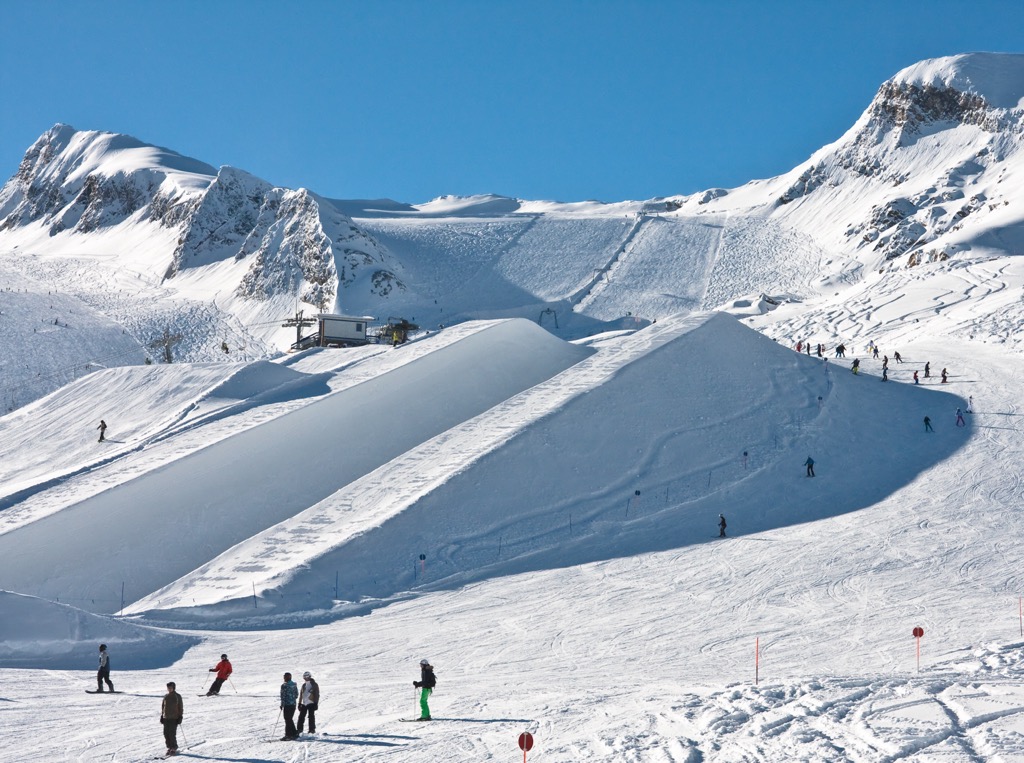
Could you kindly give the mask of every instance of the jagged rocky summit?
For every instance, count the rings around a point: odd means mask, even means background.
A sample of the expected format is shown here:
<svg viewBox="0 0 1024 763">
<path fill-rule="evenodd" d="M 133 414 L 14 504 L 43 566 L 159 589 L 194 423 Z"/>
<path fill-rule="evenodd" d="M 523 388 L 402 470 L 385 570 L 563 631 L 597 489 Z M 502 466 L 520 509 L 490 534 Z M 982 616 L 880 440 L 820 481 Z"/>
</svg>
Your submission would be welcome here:
<svg viewBox="0 0 1024 763">
<path fill-rule="evenodd" d="M 124 135 L 80 130 L 59 123 L 42 135 L 26 153 L 16 174 L 0 189 L 0 233 L 35 226 L 52 237 L 109 231 L 120 226 L 148 224 L 178 232 L 164 277 L 171 280 L 188 269 L 227 260 L 235 260 L 243 267 L 235 295 L 255 301 L 283 295 L 294 296 L 322 310 L 336 310 L 340 291 L 360 291 L 380 298 L 404 287 L 391 255 L 328 201 L 307 190 L 280 189 L 241 170 L 225 166 L 217 170 L 204 163 Z"/>
</svg>

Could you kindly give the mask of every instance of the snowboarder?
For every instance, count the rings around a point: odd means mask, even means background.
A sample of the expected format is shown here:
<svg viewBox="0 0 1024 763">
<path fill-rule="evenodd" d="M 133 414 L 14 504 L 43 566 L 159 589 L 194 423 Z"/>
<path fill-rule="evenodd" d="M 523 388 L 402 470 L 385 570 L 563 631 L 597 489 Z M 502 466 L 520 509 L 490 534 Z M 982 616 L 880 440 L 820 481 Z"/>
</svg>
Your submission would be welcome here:
<svg viewBox="0 0 1024 763">
<path fill-rule="evenodd" d="M 319 696 L 319 687 L 309 671 L 303 673 L 304 682 L 299 692 L 299 711 L 297 727 L 297 732 L 301 734 L 304 728 L 304 724 L 307 714 L 309 719 L 308 729 L 310 734 L 315 734 L 315 713 L 318 708 Z"/>
<path fill-rule="evenodd" d="M 105 433 L 107 426 L 104 420 L 101 420 L 97 428 L 100 433 L 98 442 L 103 442 L 105 439 Z"/>
<path fill-rule="evenodd" d="M 173 681 L 166 684 L 167 692 L 162 701 L 160 720 L 162 725 L 165 742 L 167 746 L 167 756 L 178 755 L 178 748 L 176 737 L 177 728 L 183 721 L 183 701 L 181 697 L 176 691 L 176 685 Z"/>
<path fill-rule="evenodd" d="M 436 679 L 432 667 L 427 659 L 420 660 L 421 674 L 421 680 L 413 682 L 414 687 L 421 688 L 420 703 L 421 712 L 420 721 L 427 721 L 431 720 L 430 709 L 429 711 L 428 700 L 436 683 Z"/>
<path fill-rule="evenodd" d="M 724 515 L 720 513 L 719 517 L 719 521 L 718 525 L 720 530 L 719 537 L 726 537 L 726 530 L 727 524 Z"/>
<path fill-rule="evenodd" d="M 965 427 L 966 425 L 962 412 L 960 408 L 956 408 L 956 427 Z"/>
<path fill-rule="evenodd" d="M 854 359 L 853 364 L 852 362 L 851 370 L 854 375 L 859 375 L 859 359 Z"/>
<path fill-rule="evenodd" d="M 106 644 L 99 645 L 99 658 L 97 678 L 97 693 L 104 693 L 103 683 L 106 683 L 109 691 L 114 692 L 114 687 L 109 677 L 110 669 L 109 655 Z"/>
<path fill-rule="evenodd" d="M 814 461 L 809 455 L 805 463 L 807 473 L 807 477 L 815 477 L 814 468 Z"/>
<path fill-rule="evenodd" d="M 933 427 L 932 429 L 930 417 L 926 416 L 924 418 L 925 432 L 934 432 Z"/>
<path fill-rule="evenodd" d="M 913 373 L 913 380 L 914 384 L 919 384 L 919 379 L 918 372 L 915 370 Z"/>
<path fill-rule="evenodd" d="M 930 362 L 926 362 L 924 369 L 924 377 L 926 378 L 930 378 Z"/>
<path fill-rule="evenodd" d="M 298 733 L 294 721 L 298 692 L 297 686 L 293 680 L 291 673 L 286 672 L 283 677 L 284 681 L 280 688 L 280 707 L 283 713 L 285 724 L 285 736 L 280 740 L 282 741 L 298 739 Z"/>
<path fill-rule="evenodd" d="M 207 693 L 207 696 L 218 695 L 223 684 L 229 677 L 233 671 L 230 663 L 226 654 L 222 654 L 220 662 L 215 667 L 210 669 L 209 672 L 216 672 L 216 678 Z"/>
<path fill-rule="evenodd" d="M 895 352 L 894 353 L 894 358 L 897 363 L 903 363 L 902 358 L 899 352 L 897 351 Z"/>
<path fill-rule="evenodd" d="M 941 372 L 941 383 L 947 383 L 947 369 L 943 368 Z"/>
</svg>

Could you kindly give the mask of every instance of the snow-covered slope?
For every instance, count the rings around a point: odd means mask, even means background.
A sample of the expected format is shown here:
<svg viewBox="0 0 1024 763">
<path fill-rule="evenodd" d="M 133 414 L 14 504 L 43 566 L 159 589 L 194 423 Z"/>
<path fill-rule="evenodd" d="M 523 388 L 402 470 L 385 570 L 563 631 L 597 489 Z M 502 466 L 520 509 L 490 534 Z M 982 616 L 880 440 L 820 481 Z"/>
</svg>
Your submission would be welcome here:
<svg viewBox="0 0 1024 763">
<path fill-rule="evenodd" d="M 135 216 L 91 231 L 47 234 L 40 219 L 0 232 L 0 310 L 6 338 L 52 323 L 49 296 L 93 336 L 150 352 L 154 332 L 181 331 L 180 365 L 98 370 L 1 421 L 0 587 L 19 591 L 0 596 L 0 729 L 4 761 L 142 761 L 162 750 L 156 718 L 165 681 L 175 680 L 185 699 L 187 755 L 220 761 L 516 760 L 520 732 L 535 734 L 531 761 L 774 762 L 1024 761 L 1024 644 L 1020 395 L 1024 260 L 1014 255 L 1020 57 L 973 54 L 913 66 L 888 82 L 851 132 L 784 177 L 685 198 L 603 205 L 444 197 L 422 206 L 382 202 L 329 203 L 398 264 L 407 289 L 391 291 L 386 305 L 432 330 L 404 346 L 312 351 L 265 362 L 282 314 L 235 291 L 250 263 L 228 254 L 244 240 L 238 229 L 205 226 L 172 278 L 161 284 L 183 230 Z M 312 671 L 322 687 L 318 732 L 286 747 L 273 742 L 283 671 Z M 273 194 L 244 173 L 220 171 L 224 187 L 206 200 L 248 219 L 247 192 Z M 426 656 L 441 679 L 431 703 L 435 724 L 396 724 L 418 709 L 409 686 Z M 23 341 L 3 358 L 4 381 L 20 368 L 84 345 L 86 337 L 53 345 Z M 118 696 L 92 697 L 97 642 L 113 643 Z M 181 194 L 204 193 L 216 175 L 181 165 L 160 170 Z M 220 699 L 198 698 L 220 653 L 229 653 L 236 671 Z M 948 216 L 979 190 L 1009 204 Z M 98 417 L 111 424 L 108 450 L 91 440 Z M 460 319 L 501 315 L 527 320 L 463 324 Z M 717 515 L 727 515 L 729 538 L 717 539 Z M 792 349 L 823 343 L 825 359 Z M 699 313 L 722 303 L 740 317 Z M 913 234 L 915 221 L 926 233 L 887 261 Z M 590 335 L 570 345 L 536 326 L 568 336 Z"/>
</svg>

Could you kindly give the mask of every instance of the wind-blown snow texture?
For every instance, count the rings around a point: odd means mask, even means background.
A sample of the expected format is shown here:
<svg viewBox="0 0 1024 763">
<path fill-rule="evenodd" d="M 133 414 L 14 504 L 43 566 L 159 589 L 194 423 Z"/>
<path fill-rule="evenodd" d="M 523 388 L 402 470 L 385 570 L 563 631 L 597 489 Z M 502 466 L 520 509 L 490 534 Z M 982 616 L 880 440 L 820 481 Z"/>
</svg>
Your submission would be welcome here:
<svg viewBox="0 0 1024 763">
<path fill-rule="evenodd" d="M 163 283 L 181 232 L 200 230 L 197 208 L 225 203 L 247 221 L 267 212 L 266 196 L 297 194 L 125 139 L 56 128 L 14 190 L 4 187 L 0 263 L 1 379 L 14 411 L 0 419 L 0 588 L 0 712 L 5 760 L 140 761 L 163 751 L 156 718 L 165 681 L 176 680 L 185 700 L 186 755 L 224 761 L 516 760 L 520 732 L 534 733 L 533 761 L 1024 761 L 1021 505 L 1020 334 L 1024 321 L 1016 175 L 1022 57 L 975 54 L 917 64 L 892 78 L 851 132 L 785 177 L 678 199 L 605 205 L 443 197 L 425 205 L 314 200 L 398 275 L 404 287 L 376 297 L 380 314 L 403 315 L 431 329 L 406 345 L 314 350 L 267 361 L 293 298 L 261 301 L 236 291 L 252 264 L 225 254 L 255 237 L 211 225 Z M 180 221 L 144 219 L 142 206 L 118 223 L 99 194 L 80 199 L 90 170 L 55 148 L 61 141 L 130 177 L 155 179 Z M 273 743 L 281 673 L 311 670 L 322 688 L 318 732 L 288 747 Z M 397 724 L 416 710 L 410 685 L 424 656 L 438 669 L 432 724 Z M 118 696 L 92 697 L 98 642 L 111 644 Z M 153 333 L 181 332 L 179 363 L 142 366 Z M 197 698 L 222 652 L 236 668 L 220 699 Z M 78 195 L 31 197 L 27 188 L 45 165 Z M 67 204 L 104 224 L 76 233 Z M 958 205 L 982 192 L 987 203 L 957 217 Z M 34 381 L 44 367 L 68 369 L 68 378 Z M 98 419 L 108 421 L 108 443 L 96 443 Z M 717 539 L 717 515 L 726 514 L 729 538 Z M 912 628 L 924 628 L 919 665 Z M 133 175 L 147 161 L 164 169 Z"/>
</svg>

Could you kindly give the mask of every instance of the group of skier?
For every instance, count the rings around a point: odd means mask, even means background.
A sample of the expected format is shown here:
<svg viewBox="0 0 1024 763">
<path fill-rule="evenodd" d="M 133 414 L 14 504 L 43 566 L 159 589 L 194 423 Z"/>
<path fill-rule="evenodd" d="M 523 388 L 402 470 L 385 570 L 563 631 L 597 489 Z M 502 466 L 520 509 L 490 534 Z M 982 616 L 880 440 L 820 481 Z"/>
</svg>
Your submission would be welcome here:
<svg viewBox="0 0 1024 763">
<path fill-rule="evenodd" d="M 279 741 L 298 740 L 308 724 L 308 734 L 316 734 L 316 712 L 319 708 L 320 688 L 310 671 L 303 672 L 303 683 L 299 687 L 292 679 L 292 673 L 284 673 L 279 695 L 280 699 L 279 721 L 283 715 L 286 731 Z M 182 725 L 184 714 L 184 701 L 176 689 L 176 683 L 172 681 L 166 684 L 167 693 L 162 698 L 160 720 L 167 749 L 165 757 L 177 755 L 179 751 L 177 736 L 178 727 Z M 421 659 L 420 664 L 420 679 L 412 683 L 419 690 L 420 717 L 407 719 L 411 721 L 432 721 L 428 701 L 437 683 L 433 668 L 427 659 Z M 105 643 L 99 646 L 99 665 L 97 675 L 97 691 L 88 693 L 115 693 L 110 677 L 110 656 Z M 229 680 L 233 670 L 227 654 L 222 654 L 219 662 L 208 670 L 217 676 L 204 696 L 218 696 L 225 681 Z M 298 713 L 297 724 L 294 717 L 297 709 Z"/>
</svg>

